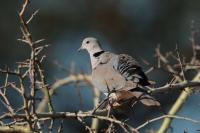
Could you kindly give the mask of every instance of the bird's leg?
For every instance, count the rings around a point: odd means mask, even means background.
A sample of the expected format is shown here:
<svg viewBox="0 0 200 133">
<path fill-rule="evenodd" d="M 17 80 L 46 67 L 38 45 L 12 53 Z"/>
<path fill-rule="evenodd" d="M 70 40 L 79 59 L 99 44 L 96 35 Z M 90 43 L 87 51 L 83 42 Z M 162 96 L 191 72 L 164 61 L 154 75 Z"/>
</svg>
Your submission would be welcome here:
<svg viewBox="0 0 200 133">
<path fill-rule="evenodd" d="M 117 91 L 112 91 L 114 92 L 110 93 L 109 98 L 109 104 L 111 108 L 121 107 L 119 106 L 123 105 L 119 102 L 122 100 L 121 97 L 122 95 L 120 91 L 116 92 Z"/>
</svg>

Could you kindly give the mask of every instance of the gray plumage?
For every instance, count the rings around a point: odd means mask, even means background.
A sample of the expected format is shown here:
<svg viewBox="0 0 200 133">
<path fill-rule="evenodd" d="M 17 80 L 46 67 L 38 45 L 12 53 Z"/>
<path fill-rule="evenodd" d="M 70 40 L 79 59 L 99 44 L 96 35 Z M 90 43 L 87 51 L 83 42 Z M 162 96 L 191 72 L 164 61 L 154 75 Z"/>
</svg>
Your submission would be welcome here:
<svg viewBox="0 0 200 133">
<path fill-rule="evenodd" d="M 153 106 L 157 105 L 158 107 L 159 103 L 156 100 L 147 94 L 147 91 L 141 86 L 145 86 L 150 85 L 150 84 L 147 77 L 144 73 L 136 60 L 130 56 L 125 54 L 116 54 L 109 52 L 105 52 L 101 47 L 97 39 L 92 37 L 88 37 L 90 38 L 85 38 L 82 43 L 82 45 L 80 49 L 86 49 L 88 52 L 90 56 L 92 68 L 92 82 L 95 87 L 105 94 L 111 92 L 117 92 L 115 93 L 118 97 L 118 101 L 123 101 L 127 99 L 134 98 L 138 99 L 144 104 L 149 106 Z"/>
</svg>

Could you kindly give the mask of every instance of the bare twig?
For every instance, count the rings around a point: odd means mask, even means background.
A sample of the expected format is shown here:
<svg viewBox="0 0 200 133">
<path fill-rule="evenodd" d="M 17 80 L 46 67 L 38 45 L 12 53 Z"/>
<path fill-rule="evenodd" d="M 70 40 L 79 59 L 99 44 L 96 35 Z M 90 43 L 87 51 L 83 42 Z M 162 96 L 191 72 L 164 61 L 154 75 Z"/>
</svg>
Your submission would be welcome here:
<svg viewBox="0 0 200 133">
<path fill-rule="evenodd" d="M 34 17 L 35 16 L 36 16 L 39 11 L 40 10 L 36 10 L 27 21 L 26 24 L 29 24 L 32 20 Z"/>
<path fill-rule="evenodd" d="M 58 133 L 64 132 L 63 131 L 63 124 L 64 120 L 62 120 L 58 129 Z"/>
<path fill-rule="evenodd" d="M 187 87 L 199 87 L 200 85 L 200 81 L 196 80 L 197 81 L 184 81 L 179 83 L 171 84 L 167 84 L 161 87 L 155 88 L 149 88 L 149 91 L 147 92 L 154 94 L 164 92 L 174 91 L 181 90 Z"/>
<path fill-rule="evenodd" d="M 147 121 L 136 128 L 138 130 L 139 130 L 152 123 L 159 120 L 166 118 L 173 118 L 183 120 L 189 121 L 193 123 L 200 124 L 200 121 L 196 120 L 186 117 L 179 116 L 173 115 L 162 115 L 164 116 L 157 117 L 153 119 Z"/>
<path fill-rule="evenodd" d="M 185 74 L 184 75 L 184 70 L 180 56 L 178 49 L 178 45 L 176 45 L 176 50 L 178 61 L 180 65 L 181 71 L 181 76 L 182 76 L 184 81 L 186 81 Z"/>
<path fill-rule="evenodd" d="M 37 116 L 38 118 L 42 118 L 59 119 L 77 119 L 78 117 L 83 118 L 97 118 L 97 119 L 106 121 L 117 124 L 118 125 L 122 126 L 131 132 L 137 133 L 138 131 L 136 129 L 129 125 L 119 120 L 118 120 L 104 116 L 97 115 L 93 114 L 90 112 L 80 112 L 76 113 L 68 112 L 55 112 L 54 114 L 50 113 L 38 113 Z M 16 114 L 12 116 L 15 118 L 22 118 L 22 119 L 26 118 L 26 115 L 24 114 Z M 12 117 L 8 114 L 7 114 L 2 117 L 0 117 L 0 121 L 2 119 L 8 119 Z"/>
<path fill-rule="evenodd" d="M 43 73 L 43 70 L 42 70 L 40 62 L 37 63 L 37 64 L 39 72 L 41 78 L 41 82 L 42 86 L 41 87 L 44 94 L 44 100 L 47 102 L 49 111 L 53 113 L 54 111 L 54 109 L 51 101 L 51 97 L 50 97 L 48 85 L 47 85 L 45 77 Z"/>
<path fill-rule="evenodd" d="M 174 115 L 178 112 L 185 102 L 190 95 L 193 91 L 194 88 L 192 87 L 189 87 L 185 88 L 179 96 L 174 104 L 170 110 L 168 114 L 170 115 Z M 161 126 L 157 133 L 162 133 L 166 132 L 166 131 L 170 125 L 170 124 L 172 120 L 172 118 L 165 118 L 164 121 Z M 200 81 L 200 73 L 199 73 L 194 77 L 193 81 L 198 81 L 196 82 Z"/>
<path fill-rule="evenodd" d="M 90 132 L 88 133 L 94 133 L 93 129 L 90 128 L 82 118 L 78 117 L 77 116 L 78 121 L 84 125 L 86 127 L 84 128 Z"/>
</svg>

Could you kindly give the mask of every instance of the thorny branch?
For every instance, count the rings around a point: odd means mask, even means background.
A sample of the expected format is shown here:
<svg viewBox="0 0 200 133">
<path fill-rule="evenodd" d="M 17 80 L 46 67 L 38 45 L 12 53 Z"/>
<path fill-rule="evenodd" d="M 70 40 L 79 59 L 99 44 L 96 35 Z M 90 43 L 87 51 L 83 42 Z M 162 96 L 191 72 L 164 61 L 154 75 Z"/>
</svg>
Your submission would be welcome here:
<svg viewBox="0 0 200 133">
<path fill-rule="evenodd" d="M 200 72 L 198 67 L 195 66 L 200 66 L 200 61 L 196 56 L 198 51 L 197 46 L 195 39 L 195 33 L 192 28 L 191 39 L 190 38 L 192 46 L 193 54 L 193 55 L 189 61 L 189 62 L 184 61 L 186 60 L 181 60 L 181 58 L 177 48 L 176 49 L 177 58 L 173 53 L 174 52 L 170 52 L 164 56 L 161 53 L 159 49 L 157 49 L 156 54 L 157 57 L 162 57 L 162 59 L 159 58 L 158 60 L 159 60 L 163 63 L 165 70 L 172 73 L 174 77 L 170 84 L 178 82 L 179 83 L 189 82 L 185 77 L 185 73 L 189 70 L 193 70 L 196 72 L 196 76 L 191 80 L 194 82 L 199 82 L 200 80 Z M 184 88 L 179 96 L 176 101 L 171 108 L 168 113 L 170 115 L 175 115 L 181 108 L 190 95 L 195 91 L 193 86 L 185 86 L 185 88 Z M 171 123 L 173 118 L 165 118 L 161 126 L 157 132 L 158 133 L 163 133 L 167 131 L 170 126 Z M 172 65 L 168 62 L 165 61 L 170 57 L 176 61 L 177 61 L 177 64 Z M 182 76 L 183 78 L 183 79 L 181 78 Z M 194 66 L 196 67 L 193 67 Z"/>
<path fill-rule="evenodd" d="M 30 57 L 26 60 L 18 63 L 16 70 L 12 71 L 7 68 L 5 70 L 0 68 L 0 73 L 6 77 L 5 80 L 4 85 L 0 87 L 0 101 L 8 111 L 0 116 L 0 132 L 6 132 L 10 131 L 17 132 L 37 132 L 44 133 L 43 125 L 46 121 L 50 122 L 48 131 L 53 133 L 54 123 L 56 119 L 61 120 L 61 123 L 58 132 L 63 132 L 63 121 L 67 119 L 73 119 L 79 121 L 89 132 L 94 133 L 98 131 L 99 120 L 108 122 L 109 126 L 106 132 L 112 132 L 112 130 L 117 124 L 125 132 L 139 133 L 139 131 L 147 125 L 158 120 L 165 119 L 165 121 L 158 132 L 161 133 L 165 132 L 168 128 L 173 118 L 184 120 L 199 124 L 198 120 L 191 119 L 187 117 L 176 116 L 177 111 L 181 108 L 188 97 L 194 90 L 200 86 L 200 74 L 199 70 L 200 66 L 200 62 L 197 57 L 198 51 L 198 45 L 197 45 L 194 37 L 197 32 L 192 31 L 190 40 L 192 45 L 193 55 L 189 62 L 183 61 L 177 49 L 175 55 L 172 51 L 165 54 L 162 53 L 159 47 L 155 49 L 155 55 L 158 61 L 158 68 L 161 68 L 168 72 L 173 76 L 171 81 L 165 85 L 157 88 L 152 87 L 148 87 L 148 93 L 153 94 L 165 92 L 176 91 L 183 91 L 177 101 L 171 109 L 168 115 L 164 115 L 147 121 L 137 127 L 134 127 L 122 121 L 117 119 L 111 115 L 105 115 L 101 112 L 109 112 L 111 111 L 98 109 L 98 107 L 100 92 L 91 85 L 91 76 L 84 74 L 72 74 L 65 78 L 58 80 L 50 86 L 48 84 L 45 75 L 45 71 L 42 64 L 45 57 L 41 52 L 49 45 L 38 45 L 44 41 L 44 39 L 40 39 L 35 41 L 32 38 L 28 25 L 38 12 L 40 10 L 36 10 L 26 21 L 25 14 L 29 4 L 29 0 L 24 0 L 23 6 L 19 13 L 20 27 L 22 34 L 22 38 L 18 39 L 20 41 L 26 44 L 31 50 Z M 92 88 L 94 95 L 94 110 L 83 112 L 80 111 L 76 113 L 72 112 L 56 112 L 54 108 L 53 103 L 51 100 L 52 97 L 58 89 L 73 82 L 77 83 L 80 82 L 85 82 Z M 21 96 L 23 104 L 19 108 L 15 108 L 11 103 L 7 94 L 9 93 L 9 89 L 13 89 Z M 189 81 L 186 79 L 184 74 L 189 70 L 195 70 L 197 73 L 193 80 Z M 92 118 L 92 127 L 88 126 L 85 120 L 87 118 Z M 43 98 L 41 101 L 36 91 L 41 91 L 43 94 Z M 13 75 L 16 79 L 16 82 L 10 82 L 8 78 Z M 176 60 L 177 64 L 173 64 L 169 61 Z M 45 112 L 46 105 L 48 105 L 48 112 Z M 37 104 L 37 100 L 39 100 L 39 104 Z"/>
</svg>

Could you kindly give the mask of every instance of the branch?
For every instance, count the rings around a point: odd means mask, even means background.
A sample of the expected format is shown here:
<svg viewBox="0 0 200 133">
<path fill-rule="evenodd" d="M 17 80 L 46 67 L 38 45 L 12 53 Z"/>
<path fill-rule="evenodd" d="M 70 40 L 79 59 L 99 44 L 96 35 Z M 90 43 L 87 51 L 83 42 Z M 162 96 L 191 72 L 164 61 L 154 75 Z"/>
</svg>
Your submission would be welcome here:
<svg viewBox="0 0 200 133">
<path fill-rule="evenodd" d="M 77 75 L 70 75 L 70 76 L 63 79 L 61 79 L 57 81 L 50 87 L 51 89 L 49 91 L 49 95 L 51 96 L 55 93 L 57 89 L 65 85 L 69 84 L 73 82 L 85 81 L 89 83 L 90 83 L 91 79 L 92 78 L 88 75 L 79 74 Z M 45 98 L 43 98 L 43 99 L 39 104 L 37 110 L 37 112 L 44 112 L 46 105 L 47 102 Z"/>
<path fill-rule="evenodd" d="M 179 83 L 171 84 L 167 84 L 161 87 L 155 88 L 149 88 L 148 94 L 149 93 L 153 94 L 158 93 L 170 91 L 180 90 L 187 87 L 196 87 L 200 86 L 200 81 L 192 80 L 194 81 L 184 81 Z"/>
<path fill-rule="evenodd" d="M 179 96 L 174 104 L 170 110 L 168 114 L 171 115 L 175 115 L 181 108 L 187 99 L 191 94 L 193 91 L 194 87 L 188 87 L 186 88 L 185 88 Z M 164 121 L 161 126 L 157 133 L 165 133 L 169 127 L 171 123 L 172 119 L 173 118 L 165 118 Z M 196 82 L 200 81 L 200 71 L 194 78 L 192 81 Z"/>
<path fill-rule="evenodd" d="M 31 132 L 30 128 L 23 126 L 19 126 L 13 125 L 15 126 L 0 126 L 0 132 L 3 133 L 32 133 L 32 130 Z"/>
<path fill-rule="evenodd" d="M 81 118 L 96 118 L 100 120 L 102 120 L 122 126 L 127 129 L 131 132 L 135 133 L 139 133 L 138 132 L 136 129 L 129 125 L 119 120 L 114 119 L 109 117 L 103 116 L 92 114 L 92 112 L 88 111 L 90 112 L 80 112 L 76 113 L 68 112 L 64 112 L 48 113 L 37 113 L 37 118 L 41 119 L 45 118 L 46 120 L 46 118 L 53 119 L 77 119 L 78 117 Z M 26 115 L 24 114 L 14 114 L 16 115 L 12 115 L 12 117 L 21 119 L 25 119 L 26 117 Z M 11 118 L 10 114 L 8 114 L 1 117 L 0 118 L 1 119 L 7 119 Z"/>
<path fill-rule="evenodd" d="M 96 88 L 93 89 L 94 95 L 94 99 L 93 97 L 94 104 L 95 109 L 99 104 L 100 98 L 100 91 Z M 91 129 L 95 130 L 94 131 L 94 133 L 97 133 L 98 131 L 97 132 L 99 124 L 99 120 L 94 118 L 92 120 Z"/>
<path fill-rule="evenodd" d="M 49 93 L 49 88 L 46 82 L 46 79 L 44 75 L 43 71 L 41 67 L 42 67 L 40 62 L 38 62 L 37 66 L 38 64 L 38 70 L 40 75 L 41 81 L 41 85 L 42 83 L 41 88 L 44 94 L 44 96 L 43 100 L 45 100 L 47 102 L 48 106 L 48 108 L 51 113 L 54 112 L 54 109 L 52 104 L 51 97 Z"/>
<path fill-rule="evenodd" d="M 173 115 L 162 115 L 164 116 L 157 117 L 153 119 L 147 121 L 136 128 L 137 130 L 141 130 L 139 129 L 143 128 L 149 124 L 162 119 L 167 118 L 176 118 L 177 119 L 189 121 L 197 124 L 200 124 L 200 121 L 196 120 L 186 117 L 177 116 Z"/>
</svg>

